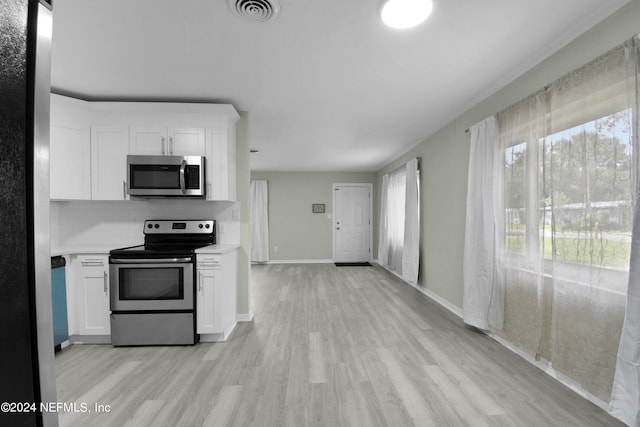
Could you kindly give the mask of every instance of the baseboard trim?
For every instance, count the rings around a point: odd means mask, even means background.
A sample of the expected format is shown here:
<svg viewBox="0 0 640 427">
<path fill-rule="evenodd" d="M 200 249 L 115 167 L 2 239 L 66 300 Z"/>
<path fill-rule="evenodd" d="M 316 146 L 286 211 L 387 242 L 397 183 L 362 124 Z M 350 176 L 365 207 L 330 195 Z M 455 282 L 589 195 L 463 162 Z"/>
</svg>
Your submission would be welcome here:
<svg viewBox="0 0 640 427">
<path fill-rule="evenodd" d="M 463 311 L 458 307 L 431 291 L 427 289 L 411 284 L 412 286 L 420 291 L 435 302 L 455 315 L 461 319 L 463 318 Z"/>
<path fill-rule="evenodd" d="M 522 358 L 554 379 L 606 412 L 609 413 L 609 404 L 586 390 L 578 383 L 570 377 L 554 369 L 549 361 L 543 359 L 537 360 L 531 355 L 508 340 L 490 331 L 484 330 L 479 330 L 487 336 Z M 403 282 L 417 289 L 433 301 L 457 316 L 461 319 L 463 318 L 463 310 L 452 304 L 428 289 L 425 289 L 407 281 L 395 272 L 380 264 L 376 260 L 375 263 L 383 268 L 397 277 Z"/>
<path fill-rule="evenodd" d="M 239 322 L 249 322 L 253 321 L 254 315 L 253 311 L 248 313 L 238 313 L 236 316 L 236 320 Z"/>
<path fill-rule="evenodd" d="M 375 259 L 373 262 L 398 278 L 406 284 L 416 289 L 441 306 L 449 311 L 453 314 L 462 319 L 463 315 L 463 311 L 459 308 L 453 304 L 431 291 L 425 288 L 421 287 L 416 284 L 409 282 L 397 273 L 378 263 Z"/>
<path fill-rule="evenodd" d="M 218 342 L 222 342 L 226 341 L 226 338 L 224 333 L 214 333 L 212 334 L 199 334 L 199 342 L 204 343 Z"/>
<path fill-rule="evenodd" d="M 83 335 L 77 334 L 79 335 L 71 335 L 69 338 L 69 342 L 74 345 L 79 344 L 111 344 L 111 335 Z"/>
<path fill-rule="evenodd" d="M 262 263 L 251 263 L 256 265 L 265 264 L 322 264 L 333 263 L 333 260 L 329 259 L 306 259 L 302 260 L 272 260 Z"/>
<path fill-rule="evenodd" d="M 488 336 L 500 344 L 519 356 L 545 373 L 606 412 L 609 413 L 609 404 L 586 390 L 578 383 L 570 377 L 554 369 L 551 363 L 544 359 L 537 360 L 530 354 L 518 347 L 508 340 L 490 331 L 482 331 Z"/>
</svg>

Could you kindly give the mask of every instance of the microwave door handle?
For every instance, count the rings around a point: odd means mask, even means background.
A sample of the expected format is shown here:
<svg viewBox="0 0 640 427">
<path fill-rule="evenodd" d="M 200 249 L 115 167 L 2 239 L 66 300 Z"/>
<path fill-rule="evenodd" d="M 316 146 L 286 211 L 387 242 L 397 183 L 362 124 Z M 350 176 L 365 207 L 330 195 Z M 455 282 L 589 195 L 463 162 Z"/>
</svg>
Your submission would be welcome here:
<svg viewBox="0 0 640 427">
<path fill-rule="evenodd" d="M 186 160 L 183 159 L 181 163 L 180 172 L 180 186 L 183 194 L 186 194 L 185 175 L 186 164 Z"/>
</svg>

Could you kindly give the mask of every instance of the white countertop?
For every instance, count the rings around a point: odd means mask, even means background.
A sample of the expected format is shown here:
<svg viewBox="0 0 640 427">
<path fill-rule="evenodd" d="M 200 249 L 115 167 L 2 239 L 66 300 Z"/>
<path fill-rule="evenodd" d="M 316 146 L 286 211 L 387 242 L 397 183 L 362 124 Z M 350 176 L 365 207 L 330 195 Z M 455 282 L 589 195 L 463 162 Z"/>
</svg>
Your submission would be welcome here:
<svg viewBox="0 0 640 427">
<path fill-rule="evenodd" d="M 108 255 L 112 248 L 94 247 L 83 247 L 81 248 L 76 247 L 72 248 L 51 248 L 51 256 L 56 256 L 60 255 L 64 256 L 82 254 L 92 254 L 96 255 L 99 254 L 104 255 Z"/>
<path fill-rule="evenodd" d="M 240 244 L 215 244 L 196 249 L 196 254 L 222 254 L 227 253 L 240 248 Z"/>
<path fill-rule="evenodd" d="M 108 255 L 111 250 L 115 248 L 111 247 L 107 248 L 99 247 L 76 247 L 72 248 L 51 248 L 51 256 L 66 255 L 89 254 L 95 254 Z M 196 254 L 224 254 L 240 248 L 240 244 L 215 244 L 196 249 Z"/>
</svg>

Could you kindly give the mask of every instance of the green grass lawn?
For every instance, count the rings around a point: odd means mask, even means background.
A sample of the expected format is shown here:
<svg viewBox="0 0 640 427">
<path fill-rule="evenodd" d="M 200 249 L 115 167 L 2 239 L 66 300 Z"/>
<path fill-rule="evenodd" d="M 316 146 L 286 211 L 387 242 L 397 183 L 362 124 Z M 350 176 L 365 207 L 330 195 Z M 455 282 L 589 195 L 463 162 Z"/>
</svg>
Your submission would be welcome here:
<svg viewBox="0 0 640 427">
<path fill-rule="evenodd" d="M 612 240 L 593 240 L 564 237 L 555 237 L 556 251 L 556 260 L 592 265 L 606 268 L 619 269 L 627 269 L 629 265 L 630 251 L 630 244 L 627 242 Z M 507 236 L 506 248 L 510 252 L 525 253 L 525 236 Z M 549 236 L 539 243 L 544 244 L 544 257 L 548 259 L 553 259 L 553 249 L 552 240 Z"/>
</svg>

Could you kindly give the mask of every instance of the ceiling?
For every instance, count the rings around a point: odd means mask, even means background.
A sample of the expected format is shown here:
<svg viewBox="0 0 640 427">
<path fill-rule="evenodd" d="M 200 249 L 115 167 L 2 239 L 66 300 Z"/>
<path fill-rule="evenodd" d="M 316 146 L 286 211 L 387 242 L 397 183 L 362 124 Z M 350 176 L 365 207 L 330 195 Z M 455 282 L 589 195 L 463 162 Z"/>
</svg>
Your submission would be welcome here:
<svg viewBox="0 0 640 427">
<path fill-rule="evenodd" d="M 380 0 L 280 0 L 281 14 L 267 23 L 246 22 L 228 9 L 226 0 L 55 0 L 54 5 L 54 33 L 52 63 L 52 91 L 91 100 L 146 100 L 232 103 L 239 110 L 249 112 L 251 148 L 260 151 L 251 157 L 252 170 L 287 171 L 376 171 L 624 5 L 629 0 L 488 0 L 483 2 L 463 0 L 435 0 L 432 15 L 421 26 L 408 30 L 393 30 L 383 26 L 378 16 Z"/>
</svg>

